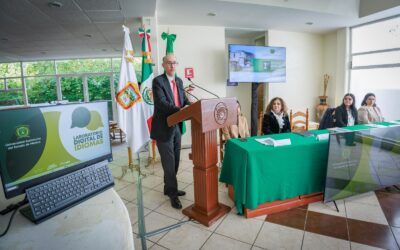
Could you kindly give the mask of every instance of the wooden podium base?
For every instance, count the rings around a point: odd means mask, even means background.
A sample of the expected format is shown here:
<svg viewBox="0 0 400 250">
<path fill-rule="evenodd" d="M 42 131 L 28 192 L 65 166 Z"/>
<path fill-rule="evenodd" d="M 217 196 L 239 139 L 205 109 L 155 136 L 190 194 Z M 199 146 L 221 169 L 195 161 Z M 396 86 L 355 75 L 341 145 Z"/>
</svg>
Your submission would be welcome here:
<svg viewBox="0 0 400 250">
<path fill-rule="evenodd" d="M 209 215 L 206 215 L 202 213 L 195 208 L 195 204 L 192 205 L 182 210 L 182 213 L 187 216 L 191 219 L 193 219 L 199 222 L 205 226 L 208 227 L 210 226 L 227 213 L 229 213 L 231 209 L 230 207 L 220 203 L 218 203 L 218 207 Z"/>
</svg>

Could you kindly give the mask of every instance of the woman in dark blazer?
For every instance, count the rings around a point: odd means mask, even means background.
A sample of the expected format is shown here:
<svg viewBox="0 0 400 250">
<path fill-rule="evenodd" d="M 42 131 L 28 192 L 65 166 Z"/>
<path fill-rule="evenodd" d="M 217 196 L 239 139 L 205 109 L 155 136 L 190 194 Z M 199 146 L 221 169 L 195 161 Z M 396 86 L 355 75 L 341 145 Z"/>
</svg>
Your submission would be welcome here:
<svg viewBox="0 0 400 250">
<path fill-rule="evenodd" d="M 347 93 L 343 98 L 342 104 L 335 109 L 335 126 L 338 127 L 352 126 L 358 124 L 358 114 L 357 110 L 355 106 L 355 98 L 353 94 L 349 93 Z"/>
<path fill-rule="evenodd" d="M 279 97 L 274 97 L 268 105 L 266 109 L 266 113 L 264 114 L 262 130 L 262 134 L 273 134 L 291 132 L 289 119 L 288 117 L 286 104 L 283 99 Z"/>
</svg>

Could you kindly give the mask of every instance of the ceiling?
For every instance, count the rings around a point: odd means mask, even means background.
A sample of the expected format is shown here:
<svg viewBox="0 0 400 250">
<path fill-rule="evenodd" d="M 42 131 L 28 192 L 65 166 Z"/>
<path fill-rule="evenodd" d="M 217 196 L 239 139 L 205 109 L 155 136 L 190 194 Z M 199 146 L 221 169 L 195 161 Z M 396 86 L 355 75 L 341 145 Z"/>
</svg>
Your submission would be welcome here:
<svg viewBox="0 0 400 250">
<path fill-rule="evenodd" d="M 120 56 L 123 36 L 121 25 L 125 23 L 131 30 L 132 43 L 136 46 L 135 50 L 139 51 L 139 37 L 134 35 L 141 23 L 141 17 L 153 16 L 157 13 L 158 24 L 167 25 L 186 25 L 219 26 L 226 27 L 226 35 L 231 37 L 252 36 L 269 29 L 316 33 L 324 34 L 334 30 L 400 14 L 400 0 L 379 0 L 378 6 L 375 0 L 157 0 L 4 0 L 0 0 L 0 62 L 6 62 L 26 60 Z M 50 1 L 56 5 L 50 6 Z"/>
</svg>

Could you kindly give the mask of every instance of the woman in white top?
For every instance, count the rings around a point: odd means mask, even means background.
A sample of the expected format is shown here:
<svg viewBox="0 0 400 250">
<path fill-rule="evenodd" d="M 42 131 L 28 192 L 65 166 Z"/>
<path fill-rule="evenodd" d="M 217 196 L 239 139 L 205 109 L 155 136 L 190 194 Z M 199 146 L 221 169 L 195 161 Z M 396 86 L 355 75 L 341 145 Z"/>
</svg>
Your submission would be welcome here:
<svg viewBox="0 0 400 250">
<path fill-rule="evenodd" d="M 376 98 L 374 94 L 372 93 L 367 93 L 364 98 L 358 111 L 358 119 L 360 124 L 365 124 L 379 122 L 385 121 L 380 110 L 377 106 L 376 103 Z"/>
</svg>

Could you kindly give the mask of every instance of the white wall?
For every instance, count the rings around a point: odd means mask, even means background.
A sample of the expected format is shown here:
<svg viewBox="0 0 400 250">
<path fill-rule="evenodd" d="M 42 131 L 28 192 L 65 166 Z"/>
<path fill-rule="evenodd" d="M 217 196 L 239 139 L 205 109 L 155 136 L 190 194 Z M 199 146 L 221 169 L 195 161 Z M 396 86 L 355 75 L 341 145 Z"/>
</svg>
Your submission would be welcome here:
<svg viewBox="0 0 400 250">
<path fill-rule="evenodd" d="M 283 98 L 287 103 L 289 110 L 298 111 L 309 109 L 310 115 L 310 120 L 315 120 L 315 108 L 319 101 L 318 97 L 322 94 L 321 87 L 323 84 L 323 65 L 324 57 L 323 40 L 322 36 L 313 34 L 281 31 L 273 30 L 268 30 L 268 46 L 279 46 L 286 47 L 287 74 L 286 79 L 286 83 L 269 83 L 269 92 L 268 101 L 274 97 L 278 96 Z"/>
<path fill-rule="evenodd" d="M 251 91 L 252 84 L 250 83 L 239 83 L 238 86 L 227 86 L 226 89 L 226 96 L 229 97 L 236 97 L 239 101 L 241 105 L 241 108 L 242 112 L 249 122 L 250 122 L 251 116 Z M 236 38 L 226 37 L 226 54 L 225 58 L 226 68 L 226 76 L 228 79 L 228 44 L 254 44 L 254 43 L 253 39 L 247 38 Z"/>
<path fill-rule="evenodd" d="M 191 26 L 167 25 L 159 25 L 157 32 L 159 63 L 162 64 L 162 58 L 165 54 L 166 46 L 166 40 L 161 39 L 162 32 L 167 32 L 178 35 L 174 44 L 174 53 L 179 63 L 176 74 L 182 78 L 185 86 L 190 83 L 184 78 L 184 67 L 194 67 L 194 77 L 192 80 L 197 84 L 215 93 L 220 96 L 226 96 L 226 69 L 225 32 L 225 27 L 219 27 Z M 191 145 L 190 121 L 187 123 L 188 132 L 183 136 L 182 145 Z M 163 71 L 161 66 L 159 71 L 160 75 Z M 201 94 L 198 90 L 196 93 Z M 208 94 L 204 96 L 210 97 Z"/>
<path fill-rule="evenodd" d="M 325 35 L 323 37 L 323 51 L 324 57 L 323 70 L 323 74 L 327 73 L 330 77 L 327 93 L 328 99 L 328 104 L 332 107 L 340 105 L 342 101 L 343 95 L 349 91 L 348 85 L 349 75 L 349 49 L 347 41 L 348 41 L 348 29 L 344 28 Z M 321 84 L 321 88 L 320 92 L 323 93 L 323 88 Z"/>
</svg>

